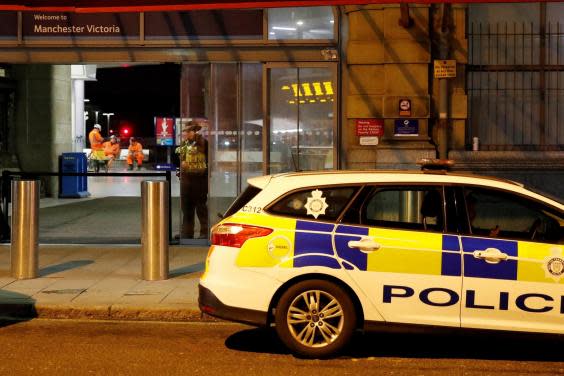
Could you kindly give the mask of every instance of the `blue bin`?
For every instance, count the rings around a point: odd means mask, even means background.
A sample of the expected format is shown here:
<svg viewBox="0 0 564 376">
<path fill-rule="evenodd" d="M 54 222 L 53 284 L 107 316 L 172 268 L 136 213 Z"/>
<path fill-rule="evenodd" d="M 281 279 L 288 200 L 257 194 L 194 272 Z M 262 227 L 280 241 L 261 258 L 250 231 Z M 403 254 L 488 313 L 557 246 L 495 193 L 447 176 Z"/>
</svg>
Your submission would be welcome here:
<svg viewBox="0 0 564 376">
<path fill-rule="evenodd" d="M 88 197 L 90 194 L 87 189 L 87 176 L 61 176 L 60 180 L 59 197 L 62 198 L 79 198 Z M 87 158 L 85 153 L 63 153 L 59 159 L 60 172 L 65 173 L 87 173 Z"/>
</svg>

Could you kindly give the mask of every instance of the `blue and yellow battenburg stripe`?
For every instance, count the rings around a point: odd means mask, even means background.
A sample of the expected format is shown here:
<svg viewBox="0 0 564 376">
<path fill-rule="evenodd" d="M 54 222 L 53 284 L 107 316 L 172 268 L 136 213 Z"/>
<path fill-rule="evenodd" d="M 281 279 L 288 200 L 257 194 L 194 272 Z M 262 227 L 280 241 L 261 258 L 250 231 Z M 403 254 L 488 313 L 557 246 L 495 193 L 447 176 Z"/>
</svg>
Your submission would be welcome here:
<svg viewBox="0 0 564 376">
<path fill-rule="evenodd" d="M 484 238 L 467 237 L 420 231 L 399 230 L 342 225 L 273 216 L 266 214 L 237 214 L 233 221 L 274 228 L 274 232 L 266 237 L 249 239 L 241 249 L 236 262 L 239 267 L 271 267 L 298 268 L 310 266 L 352 270 L 443 276 L 463 276 L 468 277 L 555 283 L 546 274 L 542 266 L 543 261 L 550 255 L 551 244 L 532 243 Z M 488 248 L 496 248 L 508 254 L 509 259 L 498 264 L 489 264 L 473 256 L 474 250 L 484 250 Z M 369 236 L 382 246 L 378 251 L 366 253 L 347 245 L 350 240 L 358 240 L 363 236 Z M 517 262 L 517 257 L 525 259 Z M 560 282 L 564 284 L 564 277 Z"/>
</svg>

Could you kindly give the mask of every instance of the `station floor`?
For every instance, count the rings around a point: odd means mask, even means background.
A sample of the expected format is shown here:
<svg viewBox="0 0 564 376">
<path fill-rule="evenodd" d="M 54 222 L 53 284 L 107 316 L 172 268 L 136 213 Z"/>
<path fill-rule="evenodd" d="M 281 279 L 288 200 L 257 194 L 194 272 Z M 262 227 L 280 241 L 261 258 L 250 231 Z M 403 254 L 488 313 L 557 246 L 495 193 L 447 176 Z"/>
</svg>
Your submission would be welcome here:
<svg viewBox="0 0 564 376">
<path fill-rule="evenodd" d="M 40 199 L 39 224 L 39 243 L 72 244 L 139 244 L 141 231 L 141 182 L 145 180 L 164 180 L 165 178 L 151 176 L 147 177 L 115 176 L 97 176 L 88 178 L 87 188 L 91 196 L 83 198 L 55 198 L 49 197 Z M 179 233 L 181 218 L 179 179 L 173 175 L 171 183 L 171 226 L 173 238 Z"/>
</svg>

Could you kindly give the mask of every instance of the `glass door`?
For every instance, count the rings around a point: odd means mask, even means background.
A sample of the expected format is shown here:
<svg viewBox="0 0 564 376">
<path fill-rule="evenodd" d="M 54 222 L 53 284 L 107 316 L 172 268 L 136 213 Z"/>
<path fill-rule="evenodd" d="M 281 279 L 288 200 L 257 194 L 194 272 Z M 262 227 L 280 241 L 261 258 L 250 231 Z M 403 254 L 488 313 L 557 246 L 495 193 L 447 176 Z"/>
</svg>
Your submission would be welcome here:
<svg viewBox="0 0 564 376">
<path fill-rule="evenodd" d="M 189 113 L 198 114 L 199 118 L 191 117 L 208 129 L 200 131 L 206 136 L 208 144 L 208 191 L 207 202 L 208 230 L 221 219 L 222 215 L 238 195 L 246 186 L 247 179 L 254 176 L 262 175 L 263 158 L 262 105 L 262 64 L 250 63 L 215 63 L 203 65 L 193 64 L 193 71 L 199 75 L 205 75 L 205 78 L 188 82 L 187 86 L 198 84 L 198 88 L 193 89 L 194 96 L 187 89 L 188 97 L 186 107 L 193 108 Z M 180 239 L 183 244 L 202 244 L 201 239 L 188 238 L 184 236 Z M 194 233 L 197 226 L 200 221 L 196 221 Z M 209 234 L 205 234 L 206 242 Z M 198 113 L 197 108 L 202 108 Z"/>
<path fill-rule="evenodd" d="M 294 66 L 270 64 L 267 67 L 268 91 L 267 105 L 268 111 L 267 122 L 268 126 L 269 148 L 267 155 L 266 173 L 275 173 L 291 171 L 324 170 L 337 168 L 336 131 L 337 118 L 336 113 L 336 64 Z"/>
<path fill-rule="evenodd" d="M 242 190 L 246 188 L 248 178 L 264 174 L 303 170 L 337 169 L 336 130 L 336 64 L 323 64 L 293 65 L 249 63 L 213 63 L 209 64 L 186 64 L 183 69 L 183 125 L 195 120 L 201 127 L 200 133 L 207 140 L 208 182 L 208 191 L 205 209 L 207 213 L 207 226 L 202 226 L 197 210 L 187 214 L 182 210 L 182 223 L 193 218 L 194 230 L 180 235 L 182 244 L 202 244 L 207 241 L 209 229 L 220 220 L 221 216 Z M 182 197 L 190 197 L 191 191 L 181 189 L 181 202 L 185 202 Z M 267 108 L 265 117 L 262 109 Z"/>
</svg>

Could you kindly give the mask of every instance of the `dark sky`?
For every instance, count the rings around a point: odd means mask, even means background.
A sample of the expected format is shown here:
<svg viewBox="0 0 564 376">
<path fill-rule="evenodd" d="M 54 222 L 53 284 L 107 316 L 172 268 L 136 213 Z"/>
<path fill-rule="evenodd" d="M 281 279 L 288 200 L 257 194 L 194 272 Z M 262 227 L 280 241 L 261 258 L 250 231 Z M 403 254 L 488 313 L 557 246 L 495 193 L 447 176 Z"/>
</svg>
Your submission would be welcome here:
<svg viewBox="0 0 564 376">
<path fill-rule="evenodd" d="M 154 137 L 153 118 L 157 116 L 175 117 L 179 116 L 180 96 L 180 65 L 176 64 L 142 65 L 129 66 L 125 63 L 123 67 L 111 68 L 97 68 L 97 81 L 87 81 L 85 87 L 85 98 L 90 99 L 85 105 L 85 110 L 89 111 L 89 119 L 86 124 L 87 132 L 93 127 L 95 116 L 93 110 L 99 110 L 98 122 L 103 126 L 102 136 L 107 136 L 107 118 L 101 114 L 105 112 L 112 112 L 116 114 L 110 118 L 112 129 L 117 132 L 124 127 L 132 128 L 133 136 L 147 138 Z"/>
</svg>

